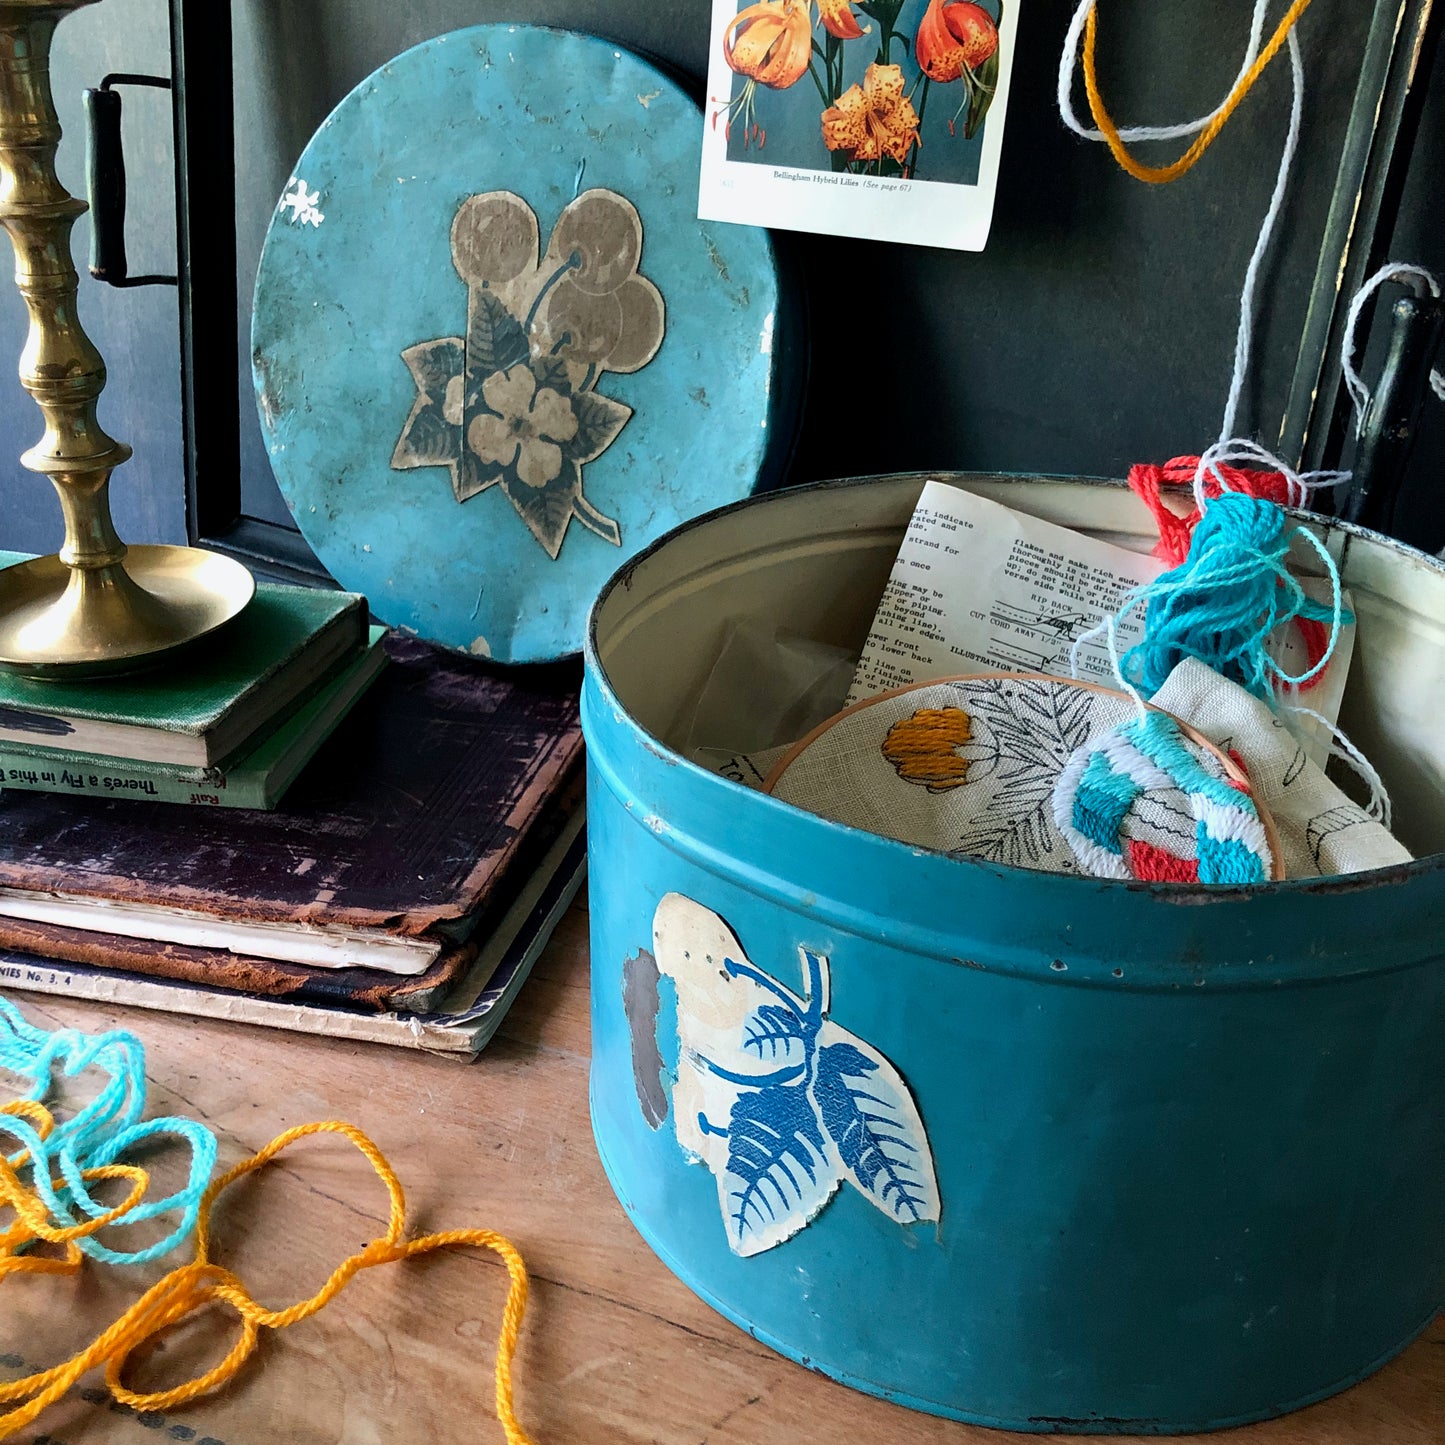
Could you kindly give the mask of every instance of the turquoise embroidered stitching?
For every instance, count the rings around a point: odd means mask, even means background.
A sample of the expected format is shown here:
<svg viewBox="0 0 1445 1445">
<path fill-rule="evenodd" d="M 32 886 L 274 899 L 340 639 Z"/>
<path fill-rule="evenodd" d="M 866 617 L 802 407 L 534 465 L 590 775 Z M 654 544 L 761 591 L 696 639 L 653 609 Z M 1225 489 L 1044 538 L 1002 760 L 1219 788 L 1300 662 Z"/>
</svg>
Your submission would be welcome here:
<svg viewBox="0 0 1445 1445">
<path fill-rule="evenodd" d="M 1114 854 L 1122 854 L 1121 831 L 1123 820 L 1141 791 L 1127 775 L 1116 770 L 1103 752 L 1096 752 L 1091 757 L 1081 779 L 1073 802 L 1072 819 L 1075 828 L 1096 845 Z"/>
<path fill-rule="evenodd" d="M 1120 732 L 1134 742 L 1144 754 L 1172 777 L 1186 794 L 1199 793 L 1218 805 L 1228 808 L 1242 807 L 1246 813 L 1255 814 L 1252 798 L 1206 771 L 1188 750 L 1172 718 L 1160 711 L 1150 711 L 1145 716 L 1125 725 Z"/>
</svg>

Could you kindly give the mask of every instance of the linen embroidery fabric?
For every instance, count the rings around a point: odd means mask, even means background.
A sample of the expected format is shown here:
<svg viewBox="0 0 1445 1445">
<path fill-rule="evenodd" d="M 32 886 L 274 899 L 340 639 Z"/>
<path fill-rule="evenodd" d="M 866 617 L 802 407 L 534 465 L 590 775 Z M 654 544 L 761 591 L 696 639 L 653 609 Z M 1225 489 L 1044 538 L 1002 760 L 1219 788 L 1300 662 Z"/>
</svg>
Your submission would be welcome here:
<svg viewBox="0 0 1445 1445">
<path fill-rule="evenodd" d="M 1185 738 L 1171 719 L 1152 711 L 1143 725 L 1130 697 L 1059 679 L 999 674 L 923 685 L 848 712 L 807 741 L 771 779 L 773 795 L 839 822 L 916 845 L 1042 871 L 1193 881 L 1256 882 L 1271 876 L 1272 857 L 1250 795 L 1230 780 L 1224 758 Z"/>
<path fill-rule="evenodd" d="M 1221 748 L 1243 760 L 1255 797 L 1274 822 L 1285 878 L 1348 874 L 1410 861 L 1411 855 L 1379 822 L 1350 800 L 1308 756 L 1304 747 L 1269 705 L 1192 658 L 1178 664 L 1153 698 L 1154 704 L 1188 723 Z"/>
</svg>

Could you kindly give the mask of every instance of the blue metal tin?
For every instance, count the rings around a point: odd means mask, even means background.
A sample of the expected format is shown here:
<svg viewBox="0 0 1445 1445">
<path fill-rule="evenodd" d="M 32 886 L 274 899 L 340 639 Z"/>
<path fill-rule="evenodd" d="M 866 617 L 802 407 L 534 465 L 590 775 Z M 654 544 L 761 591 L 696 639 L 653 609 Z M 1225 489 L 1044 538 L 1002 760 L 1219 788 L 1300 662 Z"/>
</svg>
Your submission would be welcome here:
<svg viewBox="0 0 1445 1445">
<path fill-rule="evenodd" d="M 1445 1116 L 1438 1103 L 1439 1043 L 1445 1023 L 1445 856 L 1365 875 L 1239 890 L 1133 884 L 1042 874 L 947 857 L 841 827 L 705 772 L 672 750 L 728 618 L 758 616 L 827 642 L 860 644 L 922 480 L 905 476 L 778 493 L 714 513 L 673 533 L 617 574 L 593 610 L 583 705 L 589 764 L 595 1137 L 625 1211 L 663 1261 L 713 1307 L 783 1354 L 855 1387 L 939 1414 L 1014 1430 L 1169 1433 L 1215 1428 L 1277 1415 L 1358 1381 L 1410 1342 L 1445 1302 Z M 1445 566 L 1360 529 L 1321 523 L 1355 597 L 1360 643 L 1343 723 L 1397 784 L 1397 832 L 1419 854 L 1445 837 L 1440 721 Z M 957 482 L 1053 520 L 1148 546 L 1149 516 L 1123 489 L 1056 481 L 959 478 Z"/>
</svg>

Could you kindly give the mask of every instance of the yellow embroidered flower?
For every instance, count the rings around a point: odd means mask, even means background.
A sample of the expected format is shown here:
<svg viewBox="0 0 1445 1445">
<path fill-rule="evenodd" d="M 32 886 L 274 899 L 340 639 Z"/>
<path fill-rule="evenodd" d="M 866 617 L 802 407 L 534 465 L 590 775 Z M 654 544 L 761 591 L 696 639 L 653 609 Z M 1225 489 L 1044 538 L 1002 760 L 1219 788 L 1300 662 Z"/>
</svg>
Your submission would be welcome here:
<svg viewBox="0 0 1445 1445">
<path fill-rule="evenodd" d="M 946 791 L 967 782 L 970 759 L 959 750 L 972 740 L 971 718 L 962 708 L 949 707 L 941 709 L 921 709 L 893 724 L 881 745 L 882 754 L 894 767 L 902 780 L 924 787 L 933 793 Z"/>
<path fill-rule="evenodd" d="M 548 387 L 539 388 L 531 368 L 520 363 L 509 370 L 492 374 L 482 383 L 482 396 L 491 412 L 475 414 L 468 432 L 468 446 L 483 463 L 515 467 L 518 478 L 528 487 L 541 488 L 561 475 L 563 457 L 560 443 L 570 441 L 578 432 L 578 421 L 568 398 Z"/>
<path fill-rule="evenodd" d="M 919 118 L 905 92 L 901 66 L 869 64 L 861 84 L 854 84 L 822 113 L 822 136 L 828 150 L 845 152 L 850 160 L 877 161 L 885 156 L 905 165 L 912 146 L 919 140 Z"/>
</svg>

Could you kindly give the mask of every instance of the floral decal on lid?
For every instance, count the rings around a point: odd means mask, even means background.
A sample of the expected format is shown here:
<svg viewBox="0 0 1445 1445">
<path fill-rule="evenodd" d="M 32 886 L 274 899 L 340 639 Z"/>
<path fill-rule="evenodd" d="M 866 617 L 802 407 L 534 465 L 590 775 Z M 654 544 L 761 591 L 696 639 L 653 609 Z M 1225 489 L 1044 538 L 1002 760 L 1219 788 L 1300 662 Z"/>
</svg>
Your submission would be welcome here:
<svg viewBox="0 0 1445 1445">
<path fill-rule="evenodd" d="M 632 409 L 595 389 L 605 372 L 636 372 L 656 355 L 664 335 L 664 302 L 655 285 L 639 272 L 643 227 L 635 207 L 615 191 L 596 189 L 583 192 L 563 210 L 540 257 L 538 218 L 524 199 L 504 190 L 475 195 L 462 202 L 450 230 L 453 265 L 468 290 L 467 335 L 419 342 L 400 353 L 415 382 L 417 395 L 392 457 L 393 469 L 446 466 L 458 503 L 498 485 L 550 558 L 557 559 L 572 517 L 613 545 L 621 545 L 620 526 L 583 496 L 582 468 L 609 448 L 631 416 Z"/>
</svg>

